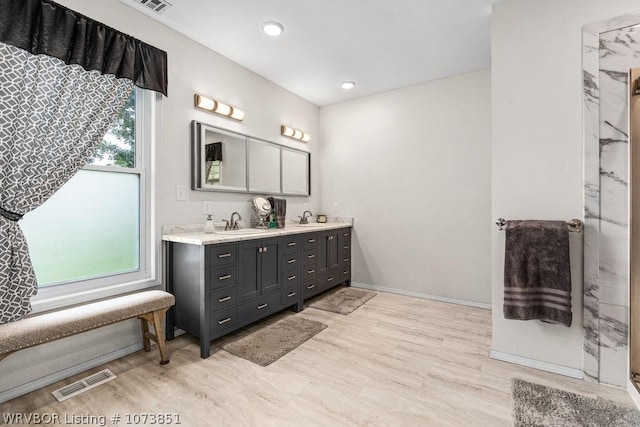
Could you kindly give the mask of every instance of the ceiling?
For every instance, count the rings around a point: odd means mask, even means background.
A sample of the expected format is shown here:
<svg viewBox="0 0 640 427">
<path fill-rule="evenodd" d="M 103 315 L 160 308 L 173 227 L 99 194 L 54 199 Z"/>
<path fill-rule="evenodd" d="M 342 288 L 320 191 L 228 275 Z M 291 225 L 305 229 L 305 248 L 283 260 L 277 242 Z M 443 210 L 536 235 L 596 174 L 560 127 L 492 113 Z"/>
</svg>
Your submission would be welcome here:
<svg viewBox="0 0 640 427">
<path fill-rule="evenodd" d="M 490 67 L 490 25 L 491 5 L 499 0 L 249 0 L 231 1 L 209 0 L 168 0 L 172 4 L 161 15 L 132 0 L 121 0 L 129 5 L 318 106 L 321 106 Z M 277 21 L 285 27 L 284 33 L 278 37 L 266 36 L 260 25 L 266 21 Z M 348 80 L 357 82 L 355 89 L 343 90 L 339 84 Z"/>
</svg>

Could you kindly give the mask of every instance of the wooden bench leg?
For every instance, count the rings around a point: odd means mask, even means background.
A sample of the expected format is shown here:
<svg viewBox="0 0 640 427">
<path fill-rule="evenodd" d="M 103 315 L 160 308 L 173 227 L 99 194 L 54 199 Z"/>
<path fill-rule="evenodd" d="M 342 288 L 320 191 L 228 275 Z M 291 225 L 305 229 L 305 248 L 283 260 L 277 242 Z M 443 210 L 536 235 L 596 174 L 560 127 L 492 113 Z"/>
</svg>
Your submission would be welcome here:
<svg viewBox="0 0 640 427">
<path fill-rule="evenodd" d="M 141 321 L 143 336 L 143 344 L 146 352 L 150 350 L 150 340 L 155 341 L 158 345 L 161 358 L 160 364 L 164 365 L 170 362 L 167 354 L 164 335 L 162 332 L 162 319 L 165 315 L 168 308 L 165 308 L 138 316 Z M 154 334 L 149 332 L 147 322 L 153 325 L 154 329 Z"/>
</svg>

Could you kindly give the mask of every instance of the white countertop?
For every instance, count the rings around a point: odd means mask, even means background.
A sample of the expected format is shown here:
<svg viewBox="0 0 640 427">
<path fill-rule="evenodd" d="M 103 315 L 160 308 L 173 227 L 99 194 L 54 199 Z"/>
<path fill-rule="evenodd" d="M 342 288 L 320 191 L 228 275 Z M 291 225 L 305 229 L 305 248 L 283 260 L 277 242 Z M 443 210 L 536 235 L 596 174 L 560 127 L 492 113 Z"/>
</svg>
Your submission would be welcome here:
<svg viewBox="0 0 640 427">
<path fill-rule="evenodd" d="M 352 219 L 341 219 L 338 221 L 334 220 L 323 224 L 313 223 L 307 226 L 299 226 L 292 223 L 287 223 L 284 229 L 271 229 L 260 232 L 258 229 L 255 234 L 224 234 L 224 232 L 218 233 L 204 233 L 202 225 L 190 226 L 175 226 L 165 227 L 166 231 L 162 234 L 162 240 L 172 242 L 201 245 L 225 243 L 242 241 L 275 237 L 285 235 L 306 233 L 334 229 L 350 227 L 353 225 Z"/>
</svg>

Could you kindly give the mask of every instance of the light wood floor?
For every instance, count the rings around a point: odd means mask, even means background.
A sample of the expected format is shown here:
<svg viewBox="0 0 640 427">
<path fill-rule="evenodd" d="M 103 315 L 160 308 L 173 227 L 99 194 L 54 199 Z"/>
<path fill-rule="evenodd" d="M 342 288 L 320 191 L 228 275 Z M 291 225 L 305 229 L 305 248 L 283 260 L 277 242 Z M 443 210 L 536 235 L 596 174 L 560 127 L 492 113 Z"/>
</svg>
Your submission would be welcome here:
<svg viewBox="0 0 640 427">
<path fill-rule="evenodd" d="M 139 352 L 0 405 L 0 412 L 43 413 L 109 415 L 116 413 L 178 413 L 183 426 L 233 425 L 292 425 L 491 426 L 512 425 L 510 383 L 513 376 L 593 397 L 598 396 L 631 406 L 632 402 L 625 391 L 520 367 L 488 358 L 491 340 L 491 313 L 485 310 L 383 293 L 379 294 L 347 317 L 307 307 L 300 316 L 326 323 L 329 327 L 287 355 L 265 368 L 229 354 L 213 343 L 211 358 L 200 360 L 197 342 L 189 336 L 180 336 L 168 344 L 171 364 L 160 366 L 157 362 L 157 351 Z M 58 404 L 49 392 L 106 367 L 113 371 L 118 379 Z"/>
</svg>

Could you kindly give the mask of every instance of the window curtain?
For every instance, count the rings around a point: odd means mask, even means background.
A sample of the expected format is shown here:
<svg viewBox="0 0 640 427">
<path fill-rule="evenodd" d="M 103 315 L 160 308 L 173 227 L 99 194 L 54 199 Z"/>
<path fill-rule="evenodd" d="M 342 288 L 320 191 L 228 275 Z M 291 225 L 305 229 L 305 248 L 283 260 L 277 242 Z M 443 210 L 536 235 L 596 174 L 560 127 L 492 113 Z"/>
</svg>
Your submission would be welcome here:
<svg viewBox="0 0 640 427">
<path fill-rule="evenodd" d="M 0 0 L 0 323 L 19 320 L 31 311 L 30 298 L 37 293 L 37 281 L 30 260 L 26 241 L 18 222 L 23 215 L 41 205 L 87 163 L 133 89 L 134 84 L 166 94 L 166 53 L 109 28 L 50 1 L 38 0 Z"/>
</svg>

